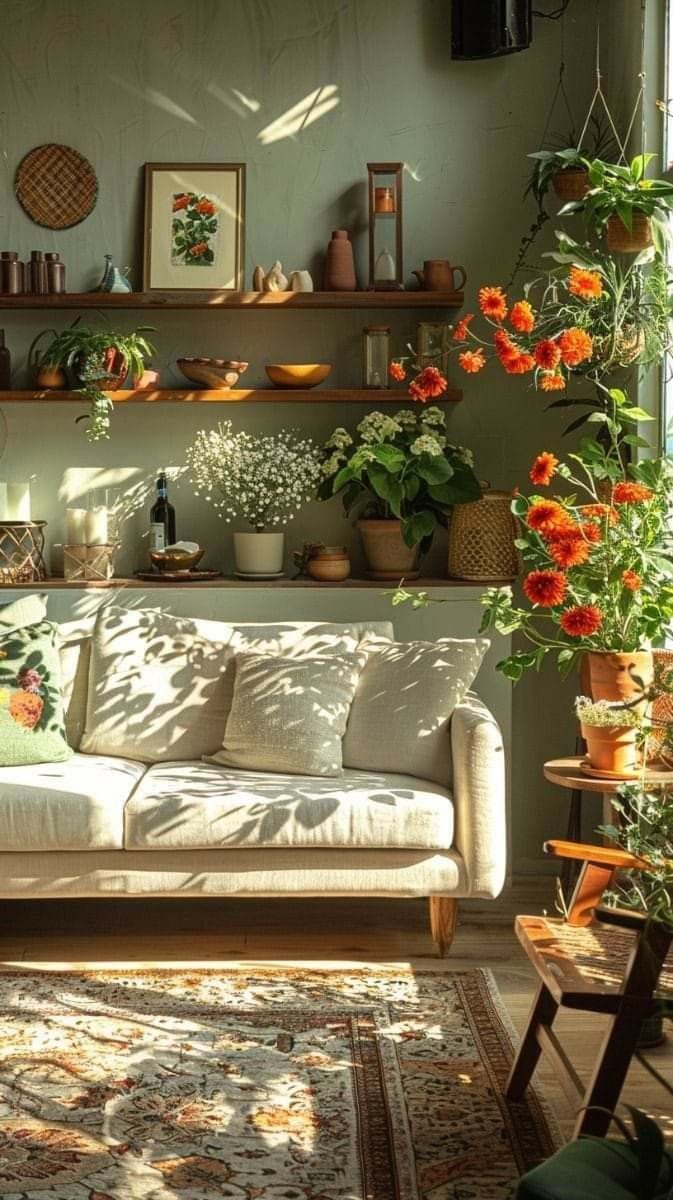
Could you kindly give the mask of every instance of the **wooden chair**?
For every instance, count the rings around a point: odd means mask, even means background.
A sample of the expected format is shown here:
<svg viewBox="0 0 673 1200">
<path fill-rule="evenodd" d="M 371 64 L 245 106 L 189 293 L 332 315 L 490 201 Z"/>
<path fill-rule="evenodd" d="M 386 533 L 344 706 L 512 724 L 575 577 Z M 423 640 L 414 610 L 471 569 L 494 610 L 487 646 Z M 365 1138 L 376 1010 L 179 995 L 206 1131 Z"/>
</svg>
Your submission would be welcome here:
<svg viewBox="0 0 673 1200">
<path fill-rule="evenodd" d="M 584 861 L 570 904 L 568 919 L 532 916 L 518 916 L 515 928 L 521 944 L 534 965 L 540 980 L 523 1039 L 507 1083 L 506 1096 L 514 1101 L 522 1098 L 543 1050 L 551 1057 L 556 1067 L 578 1094 L 578 1114 L 573 1135 L 588 1134 L 604 1137 L 610 1122 L 609 1112 L 595 1111 L 599 1108 L 614 1111 L 645 1019 L 656 1010 L 655 991 L 673 992 L 673 962 L 667 960 L 673 933 L 636 912 L 598 907 L 601 899 L 619 869 L 647 870 L 648 863 L 634 856 L 608 847 L 553 841 L 547 843 L 544 850 L 559 859 L 574 859 Z M 586 1085 L 580 1078 L 551 1026 L 560 1007 L 607 1014 L 610 1018 L 591 1076 Z"/>
</svg>

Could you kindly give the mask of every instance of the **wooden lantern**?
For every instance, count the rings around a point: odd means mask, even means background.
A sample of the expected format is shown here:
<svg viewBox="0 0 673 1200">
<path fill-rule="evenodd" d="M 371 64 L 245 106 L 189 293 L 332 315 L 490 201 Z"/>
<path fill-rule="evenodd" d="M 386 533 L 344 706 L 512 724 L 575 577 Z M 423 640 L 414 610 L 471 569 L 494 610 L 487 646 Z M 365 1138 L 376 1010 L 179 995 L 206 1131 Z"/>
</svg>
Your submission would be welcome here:
<svg viewBox="0 0 673 1200">
<path fill-rule="evenodd" d="M 369 227 L 369 290 L 404 290 L 402 225 L 402 185 L 403 163 L 368 163 Z"/>
<path fill-rule="evenodd" d="M 0 585 L 40 582 L 47 577 L 43 555 L 45 540 L 44 531 L 46 521 L 1 521 L 0 526 Z"/>
</svg>

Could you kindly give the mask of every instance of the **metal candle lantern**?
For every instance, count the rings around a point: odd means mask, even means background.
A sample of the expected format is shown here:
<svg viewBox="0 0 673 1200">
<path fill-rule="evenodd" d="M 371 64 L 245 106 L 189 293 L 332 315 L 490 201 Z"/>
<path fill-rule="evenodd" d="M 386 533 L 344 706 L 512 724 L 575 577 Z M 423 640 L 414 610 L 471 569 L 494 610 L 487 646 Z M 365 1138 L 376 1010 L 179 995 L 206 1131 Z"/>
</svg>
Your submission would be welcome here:
<svg viewBox="0 0 673 1200">
<path fill-rule="evenodd" d="M 403 162 L 393 163 L 368 163 L 369 225 L 369 289 L 387 291 L 404 289 L 402 227 L 402 182 Z"/>
</svg>

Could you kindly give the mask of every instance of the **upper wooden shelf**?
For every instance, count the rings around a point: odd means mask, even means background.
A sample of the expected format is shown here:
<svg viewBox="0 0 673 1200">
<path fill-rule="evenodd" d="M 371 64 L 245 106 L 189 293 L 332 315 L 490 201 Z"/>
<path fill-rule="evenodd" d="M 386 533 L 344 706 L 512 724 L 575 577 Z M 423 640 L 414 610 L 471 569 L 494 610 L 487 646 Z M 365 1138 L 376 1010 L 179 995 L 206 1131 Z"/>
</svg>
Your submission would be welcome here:
<svg viewBox="0 0 673 1200">
<path fill-rule="evenodd" d="M 323 388 L 303 389 L 277 388 L 270 387 L 254 389 L 212 389 L 208 390 L 152 389 L 120 390 L 107 393 L 115 403 L 302 403 L 325 404 L 334 403 L 361 403 L 365 404 L 412 403 L 405 389 L 327 389 Z M 86 397 L 76 391 L 54 390 L 24 390 L 0 391 L 0 404 L 18 402 L 69 402 L 86 403 Z M 450 388 L 436 402 L 455 402 L 462 399 L 462 390 Z"/>
<path fill-rule="evenodd" d="M 60 577 L 52 577 L 37 583 L 0 583 L 0 590 L 84 590 L 133 589 L 144 591 L 149 589 L 170 590 L 196 590 L 236 588 L 268 589 L 273 588 L 301 588 L 331 590 L 373 589 L 381 592 L 395 589 L 396 583 L 349 577 L 346 581 L 335 582 L 320 582 L 305 578 L 284 578 L 269 580 L 253 580 L 227 576 L 203 581 L 168 581 L 118 577 L 104 581 L 68 581 Z M 466 581 L 447 578 L 428 578 L 415 580 L 409 585 L 415 589 L 426 590 L 433 588 L 452 589 L 482 589 L 485 584 L 502 583 L 502 580 L 479 582 Z"/>
<path fill-rule="evenodd" d="M 319 292 L 208 292 L 186 291 L 113 293 L 101 292 L 67 293 L 52 295 L 0 295 L 0 309 L 185 309 L 221 308 L 238 309 L 258 308 L 283 309 L 371 309 L 460 308 L 463 303 L 463 292 L 417 291 L 364 291 Z"/>
</svg>

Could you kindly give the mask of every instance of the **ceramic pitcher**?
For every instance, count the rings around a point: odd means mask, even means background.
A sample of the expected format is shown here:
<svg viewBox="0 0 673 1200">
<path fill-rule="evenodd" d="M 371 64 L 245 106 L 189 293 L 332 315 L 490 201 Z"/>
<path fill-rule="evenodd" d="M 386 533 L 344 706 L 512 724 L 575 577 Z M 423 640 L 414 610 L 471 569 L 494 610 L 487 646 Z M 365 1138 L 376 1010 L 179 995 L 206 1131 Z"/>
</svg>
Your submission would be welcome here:
<svg viewBox="0 0 673 1200">
<path fill-rule="evenodd" d="M 422 289 L 430 291 L 457 291 L 463 288 L 467 278 L 465 269 L 461 266 L 452 266 L 449 260 L 425 260 L 423 268 L 412 271 L 417 278 Z M 460 273 L 460 280 L 456 283 L 455 274 Z"/>
</svg>

